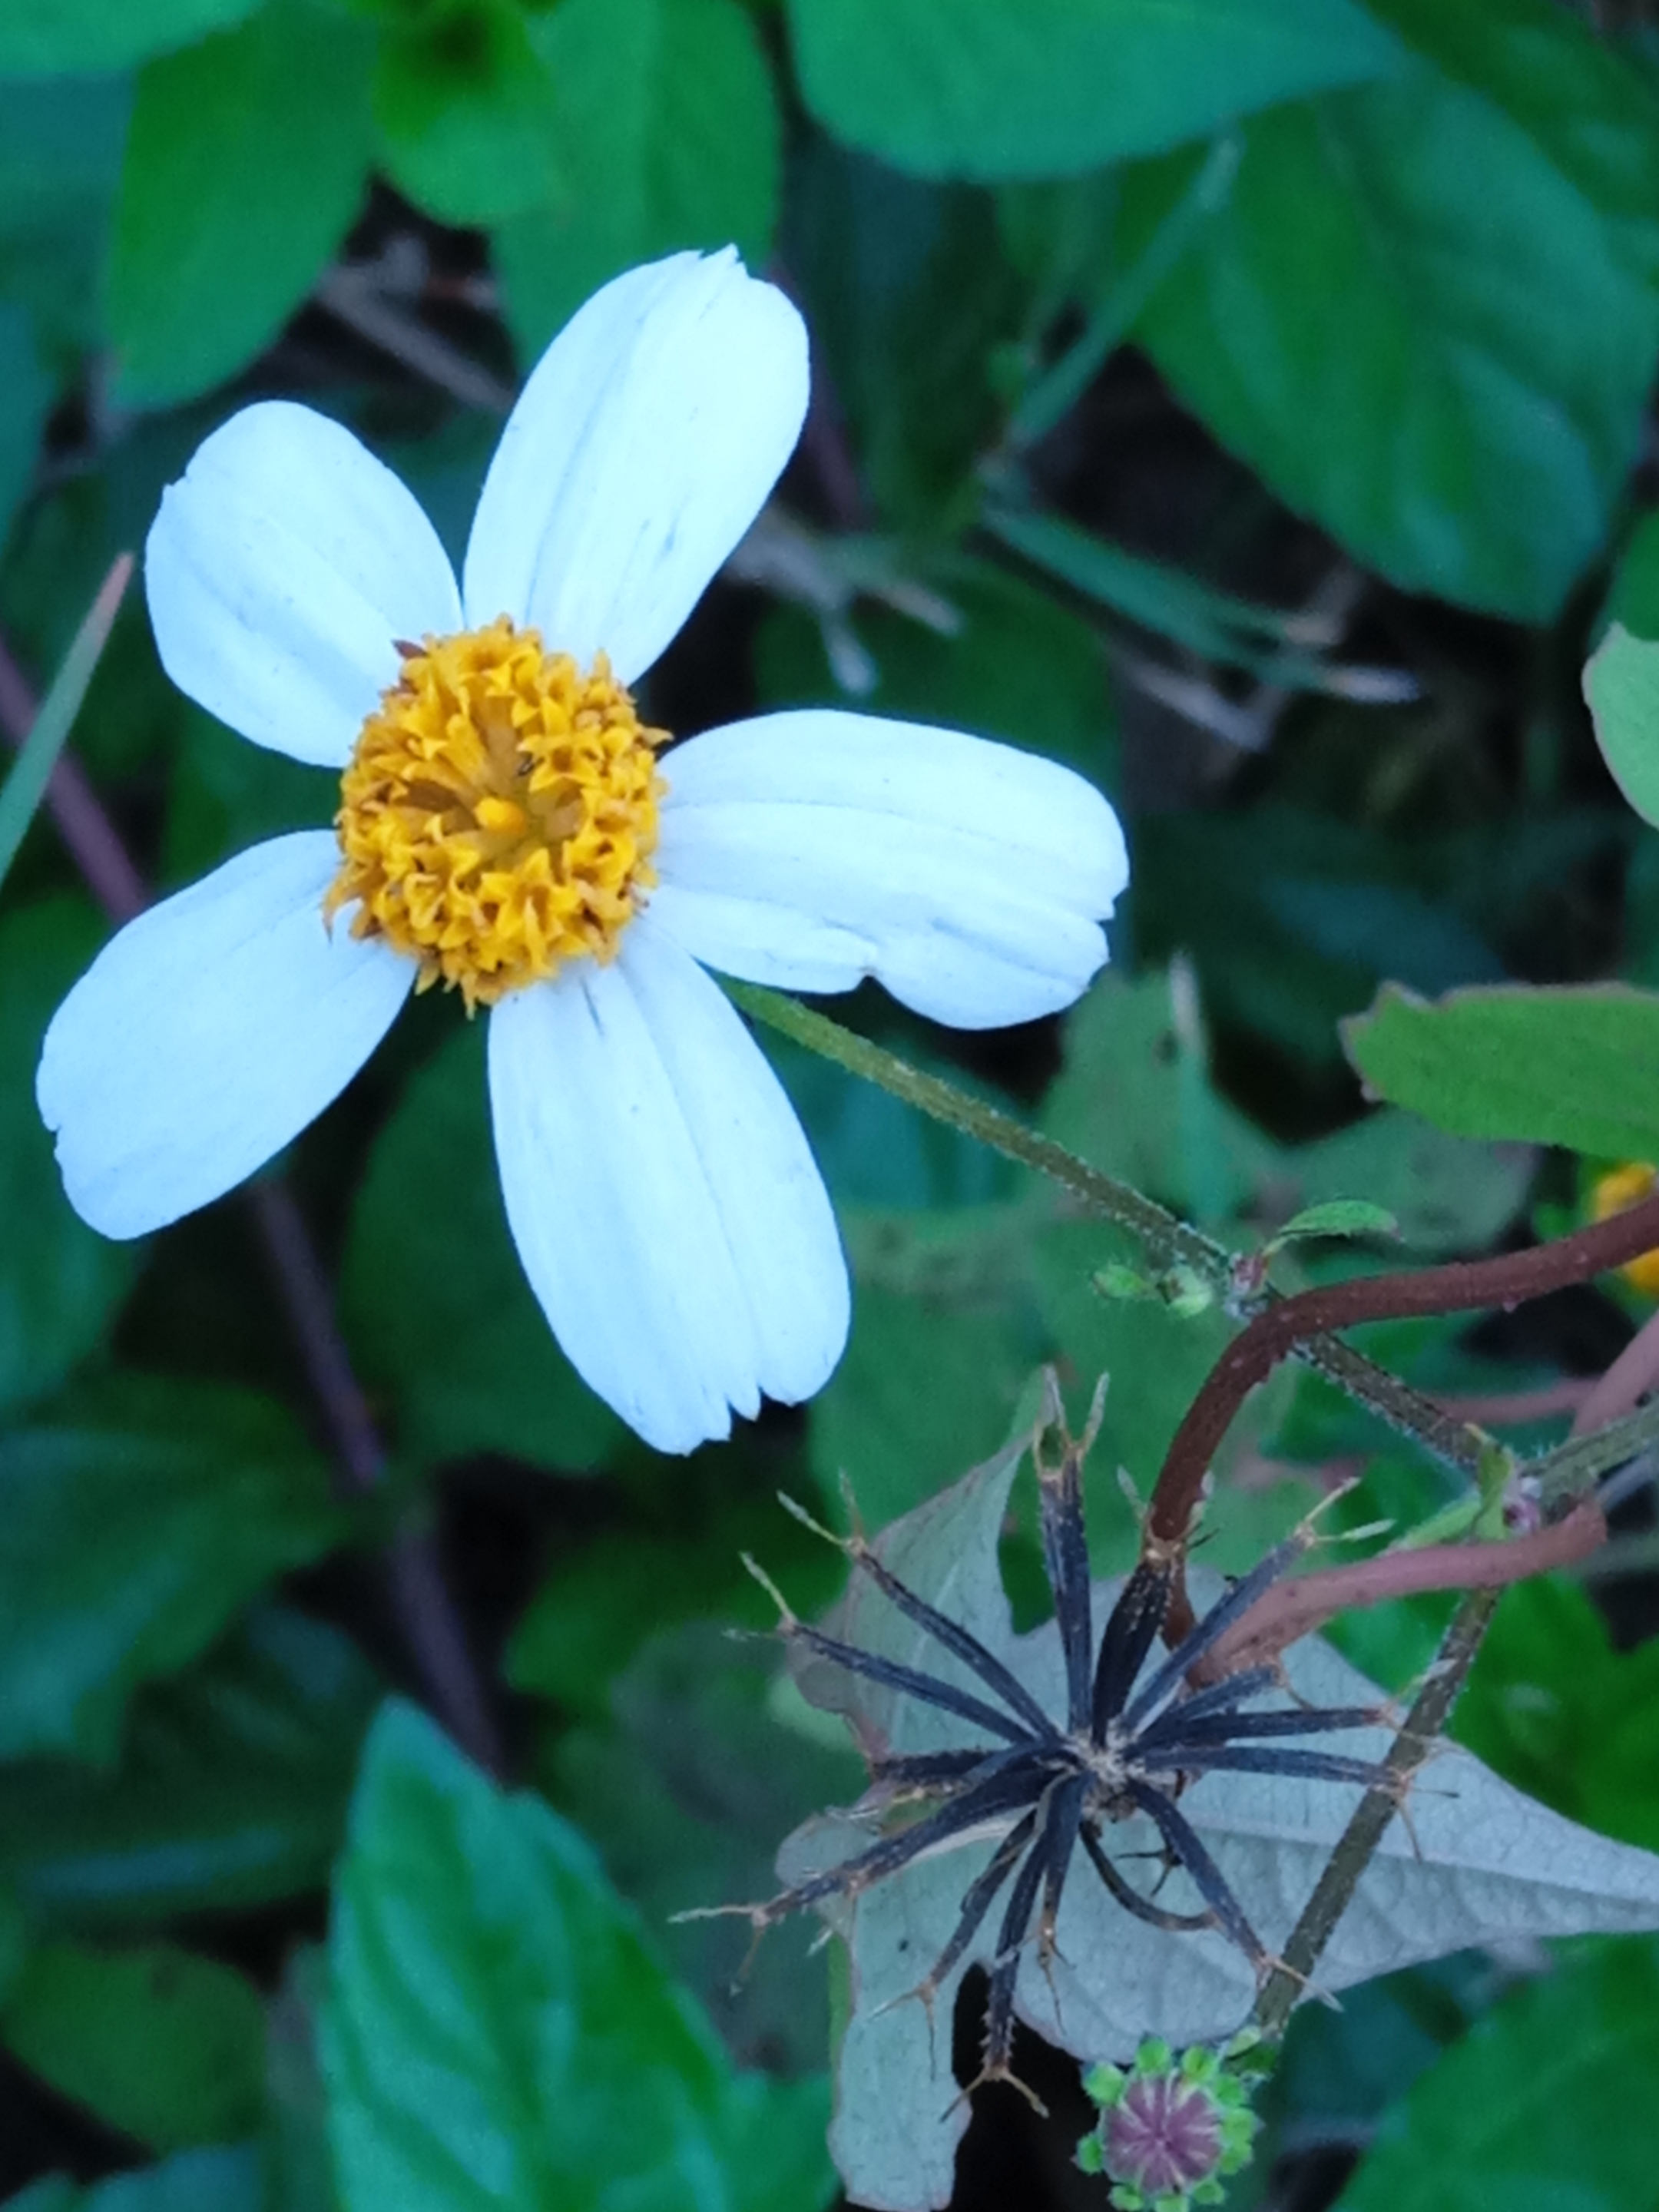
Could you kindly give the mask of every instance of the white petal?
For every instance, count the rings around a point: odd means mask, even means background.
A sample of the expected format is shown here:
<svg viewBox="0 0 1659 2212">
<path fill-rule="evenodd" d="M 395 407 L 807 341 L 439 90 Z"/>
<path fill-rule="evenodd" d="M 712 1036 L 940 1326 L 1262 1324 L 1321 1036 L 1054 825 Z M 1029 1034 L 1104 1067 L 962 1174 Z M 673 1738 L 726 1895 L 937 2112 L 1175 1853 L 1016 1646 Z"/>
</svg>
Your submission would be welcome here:
<svg viewBox="0 0 1659 2212">
<path fill-rule="evenodd" d="M 508 1219 L 528 1278 L 566 1354 L 595 1391 L 658 1449 L 680 1452 L 729 1432 L 731 1407 L 752 1416 L 762 1392 L 789 1403 L 808 1397 L 828 1378 L 845 1344 L 848 1285 L 831 1208 L 800 1127 L 772 1070 L 716 984 L 646 921 L 635 921 L 611 966 L 584 962 L 552 983 L 506 998 L 489 1016 L 489 1076 L 496 1146 Z"/>
<path fill-rule="evenodd" d="M 781 291 L 749 277 L 732 249 L 706 258 L 687 252 L 627 272 L 591 298 L 551 343 L 523 391 L 490 465 L 467 549 L 464 593 L 469 623 L 481 625 L 503 614 L 538 625 L 548 649 L 567 651 L 585 664 L 604 649 L 622 681 L 631 683 L 660 655 L 763 504 L 799 438 L 808 393 L 807 343 L 799 315 Z"/>
<path fill-rule="evenodd" d="M 702 962 L 748 980 L 815 992 L 846 990 L 872 975 L 908 1006 L 954 1026 L 981 1029 L 1031 1018 L 1071 1004 L 1108 956 L 1102 922 L 1128 880 L 1123 837 L 1114 811 L 1092 785 L 1051 761 L 956 732 L 826 710 L 774 714 L 711 732 L 668 752 L 653 918 Z"/>
<path fill-rule="evenodd" d="M 159 1228 L 233 1188 L 289 1142 L 341 1091 L 389 1027 L 416 977 L 415 965 L 380 944 L 354 940 L 343 915 L 329 933 L 320 906 L 340 857 L 331 831 L 290 834 L 250 848 L 204 879 L 146 912 L 119 931 L 59 1007 L 46 1035 L 36 1085 L 40 1113 L 56 1137 L 67 1196 L 85 1219 L 107 1237 L 126 1238 Z"/>
<path fill-rule="evenodd" d="M 298 404 L 272 401 L 245 408 L 202 444 L 180 481 L 168 487 L 145 549 L 146 591 L 160 655 L 170 677 L 191 697 L 253 742 L 313 764 L 343 767 L 363 720 L 399 672 L 395 641 L 460 628 L 459 600 L 448 559 L 414 495 L 343 427 Z"/>
</svg>

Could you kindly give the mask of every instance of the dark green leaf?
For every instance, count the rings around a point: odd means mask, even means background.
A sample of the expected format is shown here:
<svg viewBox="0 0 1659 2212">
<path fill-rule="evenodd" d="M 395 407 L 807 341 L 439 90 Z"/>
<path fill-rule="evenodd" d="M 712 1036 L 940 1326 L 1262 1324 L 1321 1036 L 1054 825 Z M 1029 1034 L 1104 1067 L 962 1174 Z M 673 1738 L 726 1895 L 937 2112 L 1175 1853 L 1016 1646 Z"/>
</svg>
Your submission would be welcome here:
<svg viewBox="0 0 1659 2212">
<path fill-rule="evenodd" d="M 849 1341 L 838 1368 L 811 1409 L 810 1460 L 821 1490 L 831 1498 L 845 1474 L 864 1519 L 878 1528 L 911 1509 L 947 1481 L 951 1470 L 1006 1436 L 1027 1377 L 1046 1348 L 1033 1313 L 1010 1298 L 1007 1285 L 970 1280 L 959 1290 L 937 1292 L 884 1286 L 860 1268 Z M 1023 1273 L 1022 1239 L 993 1218 L 986 1257 L 1007 1259 Z M 982 1279 L 971 1247 L 980 1241 L 971 1214 L 951 1221 L 959 1260 Z"/>
<path fill-rule="evenodd" d="M 1591 711 L 1597 742 L 1617 784 L 1630 805 L 1650 824 L 1659 823 L 1659 645 L 1633 635 L 1615 623 L 1583 671 L 1584 694 Z"/>
<path fill-rule="evenodd" d="M 793 1600 L 805 1616 L 832 1595 L 845 1571 L 839 1553 L 785 1512 L 771 1493 L 731 1502 L 694 1527 L 666 1531 L 631 1526 L 560 1552 L 514 1632 L 505 1658 L 506 1678 L 518 1689 L 555 1699 L 574 1712 L 603 1713 L 610 1699 L 612 1682 L 650 1638 L 677 1622 L 717 1621 L 759 1631 L 774 1626 L 775 1609 L 741 1565 L 744 1550 L 764 1556 L 791 1583 Z"/>
<path fill-rule="evenodd" d="M 52 390 L 40 358 L 31 318 L 19 305 L 0 300 L 0 387 L 6 394 L 6 405 L 0 416 L 0 546 L 3 545 L 13 517 L 31 483 Z"/>
<path fill-rule="evenodd" d="M 233 1969 L 172 1945 L 158 1944 L 106 1951 L 65 1942 L 47 1942 L 33 1949 L 0 2014 L 0 2038 L 15 2057 L 64 2096 L 158 2153 L 240 2138 L 257 2128 L 264 2103 L 264 2006 L 249 1981 Z"/>
<path fill-rule="evenodd" d="M 170 779 L 162 871 L 168 884 L 192 882 L 253 842 L 291 831 L 319 828 L 337 800 L 337 778 L 270 749 L 240 740 L 200 708 L 185 704 L 182 718 L 183 744 Z"/>
<path fill-rule="evenodd" d="M 1006 259 L 989 197 L 967 189 L 933 190 L 820 140 L 811 140 L 793 168 L 783 250 L 793 276 L 802 290 L 815 344 L 845 416 L 865 484 L 883 520 L 912 537 L 939 537 L 972 520 L 982 501 L 976 465 L 1005 413 L 1006 401 L 992 372 L 998 351 L 1018 333 L 1024 289 Z"/>
<path fill-rule="evenodd" d="M 696 2191 L 738 2212 L 823 2204 L 830 2194 L 821 2083 L 780 2087 L 757 2075 L 736 2075 L 699 2009 L 662 1970 L 581 1838 L 538 1798 L 501 1794 L 410 1707 L 386 1706 L 370 1739 L 336 1892 L 324 2045 L 336 2156 L 346 2212 L 375 2212 L 396 2201 L 408 2212 L 455 2212 L 459 2206 L 598 2209 L 623 2201 L 641 2212 L 679 2212 Z"/>
<path fill-rule="evenodd" d="M 1659 1956 L 1650 1942 L 1589 1947 L 1516 1991 L 1419 2079 L 1402 2106 L 1385 2119 L 1381 2134 L 1340 2201 L 1345 2212 L 1541 2212 L 1547 2207 L 1571 2205 L 1576 2212 L 1647 2212 L 1652 2200 L 1652 2170 L 1646 2130 L 1636 2118 L 1648 2106 L 1659 2066 Z"/>
<path fill-rule="evenodd" d="M 740 1978 L 734 1976 L 747 1940 L 739 1924 L 721 1917 L 672 1924 L 673 1915 L 715 1903 L 768 1897 L 776 1887 L 773 1863 L 780 1839 L 815 1809 L 858 1794 L 861 1765 L 839 1724 L 807 1711 L 781 1669 L 777 1647 L 732 1639 L 712 1623 L 694 1623 L 653 1638 L 612 1686 L 607 1725 L 587 1724 L 562 1738 L 546 1760 L 546 1783 L 556 1800 L 601 1849 L 608 1872 L 659 1936 L 673 1968 L 706 2005 L 726 2044 L 742 2061 L 797 2074 L 823 2066 L 827 2000 L 822 1962 L 808 1956 L 812 1930 L 802 1921 L 771 1930 Z M 785 1516 L 775 1507 L 757 1552 L 805 1615 L 815 1616 L 831 1593 L 787 1562 L 793 1544 L 777 1540 Z"/>
<path fill-rule="evenodd" d="M 984 564 L 972 563 L 929 574 L 927 583 L 961 618 L 954 634 L 944 634 L 888 606 L 872 603 L 859 607 L 848 617 L 856 638 L 869 656 L 875 684 L 856 705 L 872 713 L 954 726 L 1046 753 L 1111 788 L 1116 782 L 1116 734 L 1100 644 L 1088 625 L 1038 591 Z M 763 698 L 769 706 L 849 703 L 834 680 L 815 623 L 799 608 L 779 608 L 769 615 L 757 642 L 757 675 Z"/>
<path fill-rule="evenodd" d="M 96 343 L 100 334 L 102 264 L 109 216 L 118 182 L 131 92 L 125 77 L 77 77 L 57 81 L 0 82 L 7 126 L 0 137 L 0 295 L 32 311 L 43 356 L 60 373 L 72 368 L 82 349 Z M 100 8 L 104 21 L 122 21 L 122 12 Z"/>
<path fill-rule="evenodd" d="M 838 1206 L 915 1209 L 978 1206 L 1008 1195 L 1018 1187 L 1018 1170 L 1001 1156 L 790 1041 L 767 1032 L 764 1046 L 809 1136 L 815 1158 Z M 927 1054 L 907 1042 L 904 1056 L 913 1064 L 939 1074 L 946 1071 Z M 950 1079 L 960 1086 L 965 1080 L 960 1070 L 951 1070 Z"/>
<path fill-rule="evenodd" d="M 470 224 L 494 222 L 553 198 L 559 177 L 554 87 L 518 12 L 503 0 L 472 0 L 409 25 L 389 24 L 382 38 L 374 79 L 374 111 L 392 178 L 412 200 L 444 222 Z"/>
<path fill-rule="evenodd" d="M 82 2186 L 59 2174 L 50 2175 L 9 2201 L 4 2212 L 265 2212 L 264 2178 L 258 2149 L 252 2144 L 185 2150 L 160 2163 Z"/>
<path fill-rule="evenodd" d="M 1641 641 L 1659 638 L 1659 515 L 1650 514 L 1638 519 L 1621 554 L 1604 612 L 1609 622 L 1620 624 Z"/>
<path fill-rule="evenodd" d="M 1401 586 L 1525 618 L 1547 618 L 1600 545 L 1632 455 L 1659 343 L 1659 301 L 1613 227 L 1547 147 L 1499 107 L 1423 67 L 1408 76 L 1254 118 L 1231 199 L 1196 240 L 1143 316 L 1137 332 L 1188 404 L 1286 500 Z M 1191 174 L 1186 156 L 1142 171 L 1128 180 L 1124 250 L 1131 257 L 1149 237 Z"/>
<path fill-rule="evenodd" d="M 133 1250 L 102 1239 L 80 1221 L 66 1200 L 33 1100 L 33 1072 L 44 1032 L 55 1006 L 93 957 L 106 928 L 86 902 L 62 896 L 21 909 L 0 922 L 0 1218 L 6 1225 L 0 1243 L 0 1410 L 9 1410 L 52 1392 L 100 1340 L 133 1277 Z"/>
<path fill-rule="evenodd" d="M 1608 985 L 1545 990 L 1522 987 L 1461 992 L 1431 1004 L 1393 986 L 1384 988 L 1369 1012 L 1343 1024 L 1346 1048 L 1370 1091 L 1456 1134 L 1551 1144 L 1615 1160 L 1659 1158 L 1659 996 Z"/>
<path fill-rule="evenodd" d="M 1364 1004 L 1382 981 L 1393 978 L 1424 992 L 1500 980 L 1504 971 L 1497 954 L 1447 893 L 1458 886 L 1453 865 L 1439 870 L 1447 890 L 1407 852 L 1366 826 L 1269 802 L 1250 811 L 1247 824 L 1206 812 L 1149 817 L 1138 825 L 1132 904 L 1141 955 L 1165 958 L 1186 950 L 1197 966 L 1212 1019 L 1250 1028 L 1314 1066 L 1338 1059 L 1337 1022 Z"/>
<path fill-rule="evenodd" d="M 128 1375 L 92 1387 L 0 1438 L 0 1516 L 9 1537 L 0 1553 L 0 1756 L 64 1749 L 106 1763 L 115 1756 L 129 1698 L 140 1682 L 174 1673 L 209 1646 L 253 1594 L 284 1571 L 314 1559 L 338 1540 L 348 1523 L 329 1497 L 327 1473 L 289 1418 L 270 1401 L 212 1385 Z"/>
<path fill-rule="evenodd" d="M 1275 1164 L 1276 1147 L 1211 1086 L 1195 1001 L 1190 1015 L 1177 1018 L 1176 988 L 1169 975 L 1147 974 L 1133 981 L 1109 969 L 1067 1017 L 1064 1067 L 1043 1099 L 1039 1124 L 1045 1133 L 1098 1167 L 1206 1225 L 1217 1226 L 1243 1213 Z M 1189 975 L 1185 995 L 1194 1000 Z"/>
<path fill-rule="evenodd" d="M 1510 113 L 1608 222 L 1631 260 L 1650 276 L 1659 276 L 1659 105 L 1650 77 L 1574 12 L 1547 0 L 1366 0 L 1367 8 L 1450 78 L 1470 87 Z"/>
<path fill-rule="evenodd" d="M 249 15 L 259 0 L 10 0 L 0 18 L 0 73 L 76 76 L 116 70 L 154 54 L 177 48 Z"/>
<path fill-rule="evenodd" d="M 36 1918 L 70 1929 L 100 1929 L 262 1904 L 319 1887 L 339 1841 L 357 1753 L 379 1687 L 355 1647 L 337 1632 L 290 1611 L 256 1610 L 225 1644 L 175 1683 L 149 1686 L 132 1703 L 119 1766 L 105 1774 L 54 1758 L 20 1764 L 5 1777 L 6 1820 L 0 1826 L 0 1881 L 10 1881 Z"/>
<path fill-rule="evenodd" d="M 470 1024 L 417 1073 L 377 1142 L 351 1219 L 343 1275 L 343 1310 L 350 1338 L 368 1373 L 395 1393 L 400 1440 L 428 1458 L 492 1449 L 570 1472 L 600 1465 L 621 1441 L 622 1427 L 564 1360 L 523 1277 L 502 1208 L 488 1121 L 482 1031 Z"/>
<path fill-rule="evenodd" d="M 1362 1188 L 1393 1218 L 1401 1241 L 1420 1255 L 1449 1256 L 1487 1247 L 1508 1227 L 1525 1201 L 1534 1165 L 1533 1155 L 1519 1146 L 1496 1147 L 1450 1136 L 1404 1112 L 1379 1111 L 1327 1137 L 1287 1152 L 1283 1157 L 1284 1188 L 1296 1188 L 1304 1204 L 1322 1205 L 1339 1194 Z"/>
<path fill-rule="evenodd" d="M 530 26 L 551 86 L 550 119 L 562 181 L 553 201 L 504 225 L 496 240 L 509 324 L 526 362 L 594 289 L 622 270 L 678 248 L 738 245 L 753 265 L 765 259 L 777 211 L 780 125 L 770 77 L 752 20 L 736 0 L 567 0 Z"/>
<path fill-rule="evenodd" d="M 1652 1849 L 1659 1844 L 1659 1813 L 1651 1784 L 1659 1758 L 1659 1644 L 1615 1653 L 1604 1618 L 1582 1588 L 1556 1577 L 1521 1584 L 1504 1596 L 1455 1713 L 1453 1733 L 1517 1787 L 1607 1834 Z"/>
<path fill-rule="evenodd" d="M 374 46 L 364 27 L 292 0 L 272 0 L 249 23 L 148 65 L 140 78 L 117 212 L 110 281 L 112 328 L 125 397 L 151 405 L 195 395 L 232 375 L 270 343 L 306 295 L 349 229 L 363 197 L 370 155 L 368 75 Z"/>
<path fill-rule="evenodd" d="M 1391 37 L 1347 0 L 1193 0 L 1176 9 L 1158 0 L 790 0 L 790 21 L 804 95 L 820 122 L 850 144 L 925 176 L 981 179 L 1070 175 L 1125 156 L 1168 149 L 1243 112 L 1328 86 L 1356 82 L 1395 67 L 1400 52 Z"/>
<path fill-rule="evenodd" d="M 994 502 L 982 517 L 986 527 L 1019 556 L 1121 617 L 1222 665 L 1242 667 L 1290 687 L 1318 683 L 1323 673 L 1307 655 L 1289 649 L 1296 617 L 1223 593 L 1170 564 L 1139 556 L 1058 516 Z"/>
</svg>

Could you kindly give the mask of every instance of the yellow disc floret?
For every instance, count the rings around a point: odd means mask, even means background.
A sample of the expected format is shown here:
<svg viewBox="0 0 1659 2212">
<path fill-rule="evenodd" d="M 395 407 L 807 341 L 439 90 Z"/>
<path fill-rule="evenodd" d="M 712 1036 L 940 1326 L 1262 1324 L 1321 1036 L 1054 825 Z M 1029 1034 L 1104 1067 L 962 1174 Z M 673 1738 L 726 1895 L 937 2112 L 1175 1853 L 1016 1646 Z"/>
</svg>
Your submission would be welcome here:
<svg viewBox="0 0 1659 2212">
<path fill-rule="evenodd" d="M 655 878 L 650 865 L 664 784 L 653 753 L 667 733 L 641 726 L 631 697 L 600 653 L 586 673 L 568 654 L 544 653 L 539 635 L 501 617 L 488 628 L 400 646 L 404 671 L 364 725 L 342 783 L 343 802 L 335 821 L 344 862 L 325 902 L 327 916 L 356 902 L 353 934 L 380 938 L 420 963 L 420 989 L 439 981 L 462 991 L 469 1010 L 551 975 L 563 963 L 583 955 L 605 961 Z"/>
</svg>

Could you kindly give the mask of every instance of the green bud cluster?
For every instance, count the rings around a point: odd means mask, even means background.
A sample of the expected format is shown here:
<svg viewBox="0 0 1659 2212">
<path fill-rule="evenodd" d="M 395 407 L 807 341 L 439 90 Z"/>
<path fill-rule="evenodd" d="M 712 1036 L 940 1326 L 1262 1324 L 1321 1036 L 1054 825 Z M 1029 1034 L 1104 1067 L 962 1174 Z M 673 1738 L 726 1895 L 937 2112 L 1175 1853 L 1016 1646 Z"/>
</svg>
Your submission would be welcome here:
<svg viewBox="0 0 1659 2212">
<path fill-rule="evenodd" d="M 1078 2145 L 1077 2163 L 1084 2172 L 1106 2177 L 1118 2212 L 1183 2212 L 1221 2201 L 1223 2179 L 1249 2164 L 1259 2121 L 1250 2108 L 1249 2087 L 1231 2063 L 1258 2039 L 1246 2033 L 1219 2051 L 1197 2045 L 1177 2054 L 1160 2039 L 1144 2039 L 1129 2069 L 1099 2063 L 1085 2074 L 1083 2087 L 1102 2112 L 1098 2125 Z"/>
</svg>

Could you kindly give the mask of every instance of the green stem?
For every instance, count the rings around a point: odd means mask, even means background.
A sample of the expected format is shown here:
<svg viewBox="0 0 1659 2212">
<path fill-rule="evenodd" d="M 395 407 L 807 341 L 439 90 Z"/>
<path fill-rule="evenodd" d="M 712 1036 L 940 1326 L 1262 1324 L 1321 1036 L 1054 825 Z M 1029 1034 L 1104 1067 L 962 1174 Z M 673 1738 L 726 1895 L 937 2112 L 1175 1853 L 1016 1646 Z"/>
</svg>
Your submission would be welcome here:
<svg viewBox="0 0 1659 2212">
<path fill-rule="evenodd" d="M 1232 1255 L 1224 1247 L 1143 1194 L 939 1078 L 929 1075 L 830 1019 L 769 988 L 727 980 L 726 987 L 735 1002 L 753 1018 L 934 1118 L 1054 1181 L 1087 1208 L 1140 1239 L 1151 1263 L 1159 1270 L 1183 1264 L 1196 1272 L 1224 1301 L 1235 1292 Z M 1429 1400 L 1335 1337 L 1316 1335 L 1296 1345 L 1291 1352 L 1396 1431 L 1410 1436 L 1433 1455 L 1472 1476 L 1479 1467 L 1479 1443 L 1473 1431 L 1450 1419 Z M 1281 1295 L 1269 1287 L 1254 1293 L 1255 1303 L 1274 1304 Z"/>
<path fill-rule="evenodd" d="M 0 792 L 0 884 L 4 879 L 41 799 L 94 672 L 134 566 L 132 556 L 124 553 L 114 562 L 68 651 L 51 687 L 34 715 L 11 771 Z"/>
<path fill-rule="evenodd" d="M 1401 1808 L 1412 1778 L 1428 1756 L 1450 1717 L 1502 1592 L 1495 1588 L 1469 1593 L 1460 1607 L 1384 1762 L 1392 1780 L 1367 1792 L 1328 1863 L 1285 1948 L 1281 1963 L 1265 1983 L 1255 2008 L 1255 2024 L 1270 2040 L 1279 2038 L 1393 1819 Z"/>
<path fill-rule="evenodd" d="M 922 1071 L 793 1000 L 762 986 L 728 981 L 725 988 L 749 1016 L 930 1115 L 1060 1184 L 1091 1209 L 1139 1237 L 1154 1265 L 1164 1268 L 1180 1263 L 1194 1267 L 1219 1289 L 1229 1280 L 1230 1256 L 1223 1248 L 1132 1187 L 1096 1169 L 1064 1147 L 1028 1129 L 1012 1117 Z"/>
</svg>

